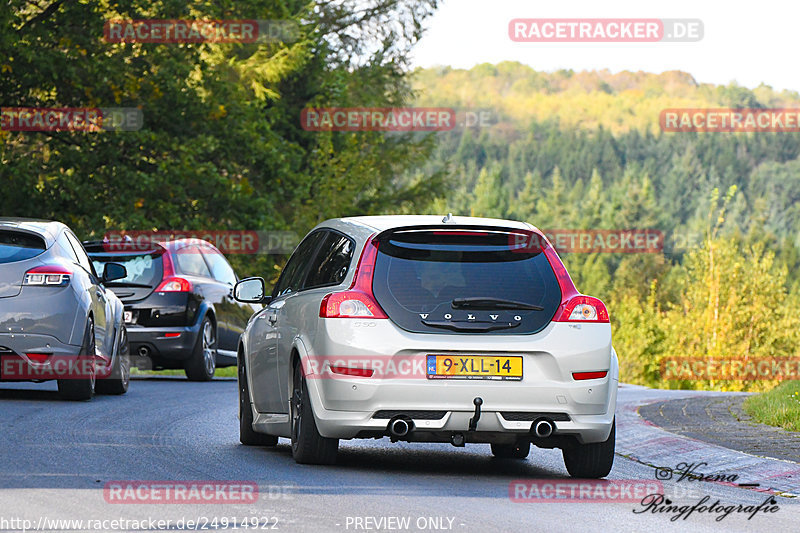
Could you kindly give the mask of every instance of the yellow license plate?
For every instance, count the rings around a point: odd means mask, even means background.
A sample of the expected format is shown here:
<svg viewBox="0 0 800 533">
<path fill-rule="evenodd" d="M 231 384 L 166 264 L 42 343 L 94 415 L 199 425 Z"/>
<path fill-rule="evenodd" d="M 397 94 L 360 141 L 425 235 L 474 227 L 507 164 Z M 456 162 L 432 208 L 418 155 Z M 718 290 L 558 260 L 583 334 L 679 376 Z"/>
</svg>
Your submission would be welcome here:
<svg viewBox="0 0 800 533">
<path fill-rule="evenodd" d="M 521 380 L 523 375 L 522 370 L 522 356 L 478 356 L 464 355 L 427 355 L 427 378 L 432 379 L 483 379 L 506 380 Z"/>
</svg>

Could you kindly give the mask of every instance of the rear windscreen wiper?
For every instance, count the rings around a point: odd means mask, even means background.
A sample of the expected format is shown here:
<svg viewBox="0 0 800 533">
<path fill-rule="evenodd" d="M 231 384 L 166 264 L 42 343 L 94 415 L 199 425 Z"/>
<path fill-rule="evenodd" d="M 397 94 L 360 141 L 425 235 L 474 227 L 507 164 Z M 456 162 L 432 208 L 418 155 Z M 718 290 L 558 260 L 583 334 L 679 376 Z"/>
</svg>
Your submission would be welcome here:
<svg viewBox="0 0 800 533">
<path fill-rule="evenodd" d="M 447 329 L 454 331 L 465 332 L 486 332 L 504 329 L 509 329 L 519 327 L 520 323 L 505 322 L 501 323 L 482 321 L 440 321 L 422 320 L 422 324 L 431 327 Z"/>
<path fill-rule="evenodd" d="M 469 298 L 457 298 L 452 300 L 451 305 L 455 309 L 501 309 L 528 310 L 541 311 L 545 309 L 541 306 L 524 302 L 486 297 L 473 297 Z"/>
</svg>

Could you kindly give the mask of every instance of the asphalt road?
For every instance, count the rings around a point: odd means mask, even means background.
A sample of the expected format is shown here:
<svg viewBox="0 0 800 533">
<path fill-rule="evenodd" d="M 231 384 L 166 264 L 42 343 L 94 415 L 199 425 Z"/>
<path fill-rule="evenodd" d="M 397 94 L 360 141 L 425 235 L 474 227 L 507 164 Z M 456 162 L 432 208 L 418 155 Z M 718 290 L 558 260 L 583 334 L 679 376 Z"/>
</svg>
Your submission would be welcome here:
<svg viewBox="0 0 800 533">
<path fill-rule="evenodd" d="M 527 461 L 493 459 L 487 444 L 455 448 L 447 444 L 392 444 L 386 439 L 378 441 L 342 441 L 338 465 L 331 467 L 301 466 L 294 463 L 286 439 L 274 448 L 247 448 L 238 443 L 235 379 L 194 384 L 179 378 L 135 379 L 128 394 L 122 397 L 98 397 L 86 404 L 58 401 L 55 384 L 0 384 L 0 531 L 43 530 L 88 531 L 188 529 L 225 529 L 246 519 L 259 530 L 314 531 L 593 531 L 799 531 L 800 499 L 775 495 L 777 510 L 769 514 L 761 512 L 748 521 L 748 514 L 733 512 L 719 520 L 721 513 L 694 513 L 684 519 L 668 512 L 653 513 L 638 501 L 618 502 L 511 501 L 509 487 L 514 480 L 538 480 L 563 483 L 569 479 L 558 450 L 533 449 Z M 119 503 L 109 498 L 106 483 L 130 480 L 237 481 L 257 484 L 259 495 L 254 503 Z M 663 492 L 674 504 L 691 505 L 706 496 L 723 506 L 760 504 L 771 495 L 730 484 L 672 479 L 663 482 Z M 653 483 L 655 468 L 631 459 L 642 431 L 662 432 L 618 421 L 618 454 L 610 479 Z M 621 387 L 618 406 L 632 421 L 637 405 L 655 398 L 672 399 L 688 393 Z M 683 459 L 681 453 L 667 451 L 660 459 L 662 465 L 678 465 Z M 740 452 L 715 451 L 714 460 L 739 457 Z M 56 520 L 83 520 L 71 524 Z"/>
</svg>

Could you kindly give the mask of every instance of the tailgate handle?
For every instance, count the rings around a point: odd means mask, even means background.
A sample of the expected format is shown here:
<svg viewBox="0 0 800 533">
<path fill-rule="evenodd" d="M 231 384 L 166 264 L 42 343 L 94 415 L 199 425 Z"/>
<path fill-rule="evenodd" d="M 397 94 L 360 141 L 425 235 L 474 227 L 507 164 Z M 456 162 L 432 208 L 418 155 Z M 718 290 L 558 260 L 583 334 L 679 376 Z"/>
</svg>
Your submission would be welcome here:
<svg viewBox="0 0 800 533">
<path fill-rule="evenodd" d="M 501 323 L 481 321 L 439 321 L 421 320 L 425 326 L 447 329 L 454 331 L 481 332 L 515 328 L 519 326 L 519 322 L 515 323 L 507 322 Z"/>
</svg>

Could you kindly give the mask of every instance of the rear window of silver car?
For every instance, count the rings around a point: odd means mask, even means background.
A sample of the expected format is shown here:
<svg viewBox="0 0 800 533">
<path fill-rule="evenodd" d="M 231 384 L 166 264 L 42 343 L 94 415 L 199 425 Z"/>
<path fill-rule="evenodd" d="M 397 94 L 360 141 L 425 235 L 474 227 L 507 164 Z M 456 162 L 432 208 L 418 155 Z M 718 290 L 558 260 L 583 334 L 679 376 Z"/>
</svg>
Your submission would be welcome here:
<svg viewBox="0 0 800 533">
<path fill-rule="evenodd" d="M 9 263 L 30 259 L 39 255 L 45 251 L 46 247 L 44 240 L 40 237 L 22 232 L 4 230 L 0 230 L 0 264 Z"/>
<path fill-rule="evenodd" d="M 373 292 L 378 302 L 390 318 L 402 328 L 412 332 L 435 333 L 475 333 L 509 335 L 536 333 L 548 325 L 561 302 L 561 292 L 556 276 L 543 252 L 512 248 L 513 236 L 502 232 L 405 231 L 380 239 L 373 281 Z M 525 303 L 542 309 L 511 309 L 486 305 L 458 306 L 459 299 L 483 299 Z"/>
</svg>

